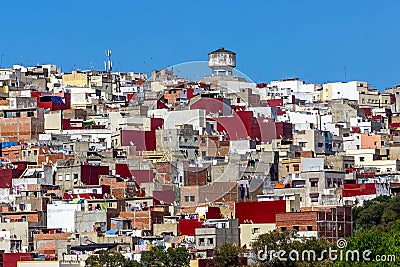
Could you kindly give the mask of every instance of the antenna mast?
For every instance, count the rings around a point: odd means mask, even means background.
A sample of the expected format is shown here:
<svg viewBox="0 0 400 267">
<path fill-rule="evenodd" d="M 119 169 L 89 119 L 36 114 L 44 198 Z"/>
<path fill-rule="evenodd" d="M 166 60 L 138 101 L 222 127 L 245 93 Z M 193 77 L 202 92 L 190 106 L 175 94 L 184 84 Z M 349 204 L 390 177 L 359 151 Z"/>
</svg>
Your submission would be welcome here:
<svg viewBox="0 0 400 267">
<path fill-rule="evenodd" d="M 106 52 L 107 61 L 104 61 L 104 67 L 106 72 L 110 73 L 112 69 L 111 53 L 111 50 L 109 49 L 107 49 Z"/>
</svg>

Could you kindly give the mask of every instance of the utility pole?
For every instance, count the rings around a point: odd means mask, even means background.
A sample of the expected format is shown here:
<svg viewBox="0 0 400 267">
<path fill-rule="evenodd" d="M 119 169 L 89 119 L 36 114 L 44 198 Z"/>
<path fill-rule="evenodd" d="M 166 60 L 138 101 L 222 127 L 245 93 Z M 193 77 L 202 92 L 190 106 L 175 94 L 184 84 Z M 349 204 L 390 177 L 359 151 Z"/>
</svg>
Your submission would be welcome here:
<svg viewBox="0 0 400 267">
<path fill-rule="evenodd" d="M 347 82 L 347 68 L 348 67 L 344 66 L 344 81 Z"/>
<path fill-rule="evenodd" d="M 2 62 L 4 54 L 2 53 L 0 56 L 0 68 L 2 68 Z"/>
</svg>

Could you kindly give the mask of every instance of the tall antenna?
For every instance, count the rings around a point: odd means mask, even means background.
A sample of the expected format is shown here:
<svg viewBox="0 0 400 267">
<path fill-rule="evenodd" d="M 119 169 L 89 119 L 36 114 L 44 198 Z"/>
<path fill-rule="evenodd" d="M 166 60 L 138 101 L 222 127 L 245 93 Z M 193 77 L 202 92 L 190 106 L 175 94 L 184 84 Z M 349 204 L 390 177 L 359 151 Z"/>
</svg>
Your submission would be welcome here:
<svg viewBox="0 0 400 267">
<path fill-rule="evenodd" d="M 347 68 L 348 67 L 344 66 L 344 81 L 347 82 Z"/>
<path fill-rule="evenodd" d="M 111 50 L 109 49 L 107 49 L 106 52 L 107 61 L 104 62 L 104 65 L 105 71 L 109 73 L 112 69 L 111 53 Z"/>
</svg>

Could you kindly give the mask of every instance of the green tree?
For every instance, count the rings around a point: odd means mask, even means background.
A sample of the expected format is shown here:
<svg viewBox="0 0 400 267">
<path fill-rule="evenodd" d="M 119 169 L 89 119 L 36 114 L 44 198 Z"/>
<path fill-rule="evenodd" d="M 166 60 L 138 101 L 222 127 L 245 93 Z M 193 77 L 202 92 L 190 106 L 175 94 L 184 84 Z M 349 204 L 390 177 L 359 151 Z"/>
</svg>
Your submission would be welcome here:
<svg viewBox="0 0 400 267">
<path fill-rule="evenodd" d="M 111 253 L 105 250 L 101 250 L 98 254 L 94 254 L 88 257 L 86 261 L 85 260 L 85 265 L 89 267 L 137 267 L 141 265 L 136 261 L 125 258 L 121 253 L 117 252 Z"/>
<path fill-rule="evenodd" d="M 214 256 L 215 266 L 218 267 L 235 267 L 242 266 L 242 264 L 241 264 L 244 252 L 244 249 L 234 244 L 229 243 L 225 243 L 225 244 L 221 246 L 216 248 L 214 251 Z"/>
<path fill-rule="evenodd" d="M 329 242 L 325 239 L 307 238 L 300 238 L 295 231 L 273 231 L 268 233 L 260 235 L 252 244 L 252 251 L 255 258 L 255 266 L 265 266 L 269 267 L 288 266 L 299 266 L 303 267 L 314 266 L 332 266 L 333 262 L 328 259 L 328 255 L 322 253 L 324 250 L 328 252 L 329 248 L 334 249 L 335 245 Z M 316 253 L 307 253 L 311 250 Z M 323 259 L 319 258 L 323 255 Z M 303 258 L 303 251 L 305 256 Z"/>
<path fill-rule="evenodd" d="M 182 267 L 189 266 L 190 264 L 190 257 L 189 253 L 187 249 L 183 247 L 180 247 L 176 249 L 169 248 L 167 251 L 167 254 L 169 259 L 170 265 L 168 266 L 178 267 Z"/>
<path fill-rule="evenodd" d="M 381 196 L 373 200 L 365 201 L 361 207 L 355 207 L 353 210 L 353 219 L 355 227 L 355 233 L 362 231 L 366 231 L 377 228 L 383 228 L 390 223 L 400 219 L 400 195 L 394 197 L 386 196 Z"/>
<path fill-rule="evenodd" d="M 348 239 L 347 245 L 344 251 L 357 250 L 359 255 L 359 260 L 355 261 L 345 257 L 341 261 L 337 262 L 336 266 L 344 267 L 345 266 L 367 266 L 371 267 L 380 266 L 398 266 L 398 260 L 400 259 L 400 219 L 394 222 L 391 222 L 383 228 L 375 228 L 368 231 L 363 231 Z M 386 262 L 375 261 L 377 255 L 386 257 Z M 370 251 L 371 253 L 365 259 L 363 256 L 363 251 Z M 393 261 L 392 255 L 397 261 Z"/>
<path fill-rule="evenodd" d="M 190 262 L 189 256 L 190 256 L 188 251 L 186 248 L 182 247 L 175 249 L 170 248 L 166 251 L 163 246 L 157 246 L 148 251 L 142 252 L 141 262 L 144 267 L 182 267 L 189 266 Z"/>
</svg>

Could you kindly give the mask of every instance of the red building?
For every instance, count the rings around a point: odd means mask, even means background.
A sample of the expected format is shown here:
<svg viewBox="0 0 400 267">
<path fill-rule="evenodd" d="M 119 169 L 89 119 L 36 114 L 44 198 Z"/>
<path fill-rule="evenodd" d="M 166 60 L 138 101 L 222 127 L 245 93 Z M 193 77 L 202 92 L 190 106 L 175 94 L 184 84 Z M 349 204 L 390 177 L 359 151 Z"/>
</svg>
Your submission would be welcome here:
<svg viewBox="0 0 400 267">
<path fill-rule="evenodd" d="M 53 94 L 45 92 L 31 92 L 31 97 L 33 97 L 37 98 L 37 106 L 38 108 L 49 109 L 50 111 L 71 109 L 70 108 L 71 102 L 71 94 L 69 93 L 59 93 Z"/>
<path fill-rule="evenodd" d="M 286 212 L 286 200 L 277 200 L 275 201 L 249 202 L 240 202 L 235 204 L 235 211 L 236 217 L 239 221 L 239 225 L 245 223 L 276 223 L 276 214 L 279 213 Z"/>
<path fill-rule="evenodd" d="M 0 169 L 0 188 L 11 188 L 12 186 L 12 180 L 13 170 L 11 169 Z"/>
<path fill-rule="evenodd" d="M 343 184 L 342 192 L 342 196 L 345 197 L 350 197 L 366 195 L 376 195 L 376 185 L 373 183 L 368 183 L 364 184 Z"/>
<path fill-rule="evenodd" d="M 178 233 L 182 235 L 193 236 L 195 236 L 195 229 L 198 228 L 202 228 L 203 222 L 199 221 L 196 219 L 180 219 L 178 223 Z"/>
<path fill-rule="evenodd" d="M 86 185 L 99 185 L 99 176 L 102 175 L 109 175 L 109 167 L 107 166 L 84 165 L 81 165 L 81 181 Z"/>
<path fill-rule="evenodd" d="M 164 120 L 160 118 L 151 118 L 150 127 L 150 131 L 130 130 L 120 130 L 120 140 L 121 146 L 131 146 L 132 142 L 136 147 L 136 151 L 154 151 L 156 148 L 156 136 L 155 132 L 158 128 L 162 128 Z"/>
<path fill-rule="evenodd" d="M 20 261 L 30 261 L 34 260 L 31 255 L 30 253 L 3 253 L 2 256 L 2 266 L 5 267 L 17 267 L 17 262 Z"/>
</svg>

